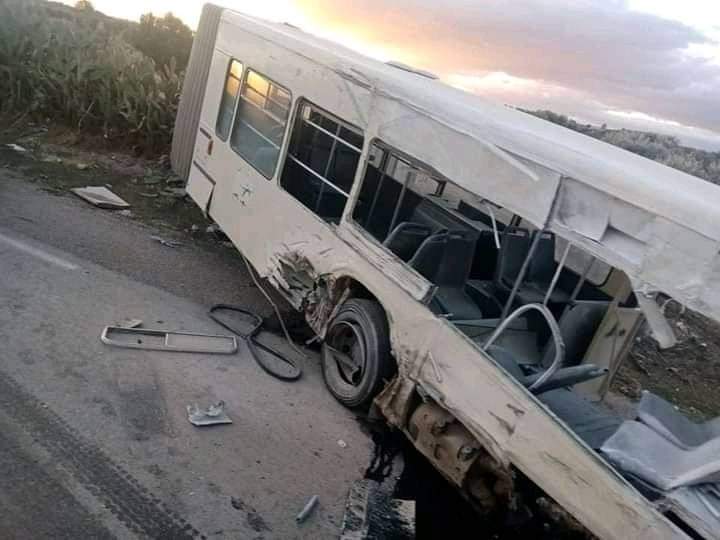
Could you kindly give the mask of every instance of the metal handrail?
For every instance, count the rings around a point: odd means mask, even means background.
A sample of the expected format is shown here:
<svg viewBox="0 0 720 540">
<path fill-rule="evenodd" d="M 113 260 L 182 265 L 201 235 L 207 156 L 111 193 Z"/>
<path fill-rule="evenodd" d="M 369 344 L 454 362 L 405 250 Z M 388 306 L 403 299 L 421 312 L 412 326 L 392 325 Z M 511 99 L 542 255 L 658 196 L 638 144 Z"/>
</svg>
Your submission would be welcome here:
<svg viewBox="0 0 720 540">
<path fill-rule="evenodd" d="M 482 352 L 487 352 L 487 350 L 497 339 L 509 324 L 513 320 L 524 313 L 531 310 L 538 310 L 548 322 L 554 342 L 555 348 L 555 356 L 551 365 L 528 389 L 531 391 L 540 386 L 552 377 L 555 373 L 564 363 L 565 349 L 564 341 L 561 336 L 559 327 L 554 317 L 548 308 L 542 304 L 532 303 L 519 307 L 501 322 L 482 347 Z"/>
</svg>

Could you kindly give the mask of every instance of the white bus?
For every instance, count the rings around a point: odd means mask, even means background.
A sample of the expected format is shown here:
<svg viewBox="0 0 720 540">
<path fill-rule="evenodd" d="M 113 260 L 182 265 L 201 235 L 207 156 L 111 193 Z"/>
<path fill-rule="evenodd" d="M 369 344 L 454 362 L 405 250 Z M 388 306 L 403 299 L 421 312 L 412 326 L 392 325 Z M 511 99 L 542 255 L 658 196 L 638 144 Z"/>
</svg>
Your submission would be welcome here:
<svg viewBox="0 0 720 540">
<path fill-rule="evenodd" d="M 255 268 L 299 310 L 322 342 L 323 373 L 330 392 L 347 407 L 373 407 L 408 439 L 482 513 L 502 514 L 529 503 L 527 493 L 540 489 L 548 498 L 549 510 L 601 538 L 719 538 L 720 429 L 690 423 L 659 397 L 647 394 L 639 405 L 636 419 L 625 420 L 605 409 L 601 400 L 644 319 L 663 346 L 673 345 L 673 336 L 654 299 L 659 290 L 717 320 L 720 315 L 720 189 L 714 185 L 512 109 L 492 104 L 403 65 L 380 63 L 284 24 L 273 24 L 207 4 L 197 34 L 179 108 L 171 156 L 175 170 L 187 180 L 187 193 L 222 229 Z"/>
</svg>

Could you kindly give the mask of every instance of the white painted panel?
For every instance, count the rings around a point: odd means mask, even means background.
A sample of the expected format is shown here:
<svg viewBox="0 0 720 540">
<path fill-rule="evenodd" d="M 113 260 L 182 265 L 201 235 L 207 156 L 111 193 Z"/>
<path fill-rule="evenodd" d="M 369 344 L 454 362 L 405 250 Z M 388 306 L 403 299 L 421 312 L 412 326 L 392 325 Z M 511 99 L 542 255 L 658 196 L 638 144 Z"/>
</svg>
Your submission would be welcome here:
<svg viewBox="0 0 720 540">
<path fill-rule="evenodd" d="M 189 179 L 185 190 L 204 212 L 207 213 L 212 193 L 214 188 L 214 184 L 210 180 L 194 163 L 191 168 Z"/>
</svg>

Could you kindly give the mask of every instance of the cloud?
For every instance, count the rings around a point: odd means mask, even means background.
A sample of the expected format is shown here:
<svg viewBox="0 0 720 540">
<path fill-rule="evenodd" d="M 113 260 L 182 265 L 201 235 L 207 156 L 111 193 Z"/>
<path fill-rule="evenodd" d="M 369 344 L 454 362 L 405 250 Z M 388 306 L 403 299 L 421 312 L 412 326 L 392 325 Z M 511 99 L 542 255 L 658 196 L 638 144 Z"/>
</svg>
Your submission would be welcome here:
<svg viewBox="0 0 720 540">
<path fill-rule="evenodd" d="M 343 34 L 349 40 L 370 42 L 386 50 L 404 51 L 401 60 L 432 71 L 449 81 L 467 79 L 465 87 L 495 98 L 506 96 L 505 103 L 515 98 L 533 99 L 537 104 L 558 102 L 570 97 L 573 103 L 624 111 L 641 111 L 651 116 L 716 130 L 720 127 L 720 64 L 706 57 L 685 53 L 688 48 L 702 49 L 716 45 L 705 33 L 682 23 L 628 9 L 624 0 L 579 0 L 575 2 L 560 2 L 552 0 L 448 0 L 441 2 L 426 0 L 400 0 L 390 3 L 380 0 L 297 0 L 316 29 L 332 27 L 334 35 Z M 510 83 L 489 85 L 478 81 L 488 77 L 502 78 L 503 74 Z"/>
</svg>

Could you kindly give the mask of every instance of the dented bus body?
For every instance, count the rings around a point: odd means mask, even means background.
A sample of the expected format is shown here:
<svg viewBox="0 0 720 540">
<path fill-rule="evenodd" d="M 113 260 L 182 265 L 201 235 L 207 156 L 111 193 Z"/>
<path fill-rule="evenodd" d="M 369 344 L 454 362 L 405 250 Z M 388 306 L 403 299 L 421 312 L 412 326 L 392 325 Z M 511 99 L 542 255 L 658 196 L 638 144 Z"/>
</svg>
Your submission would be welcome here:
<svg viewBox="0 0 720 540">
<path fill-rule="evenodd" d="M 493 105 L 405 66 L 377 62 L 283 24 L 268 23 L 207 4 L 196 37 L 179 110 L 172 151 L 173 167 L 187 182 L 187 192 L 220 227 L 255 268 L 300 311 L 323 343 L 323 372 L 331 392 L 347 406 L 371 405 L 393 426 L 405 433 L 415 446 L 482 513 L 508 512 L 517 507 L 528 485 L 539 489 L 568 522 L 603 538 L 683 538 L 689 529 L 706 538 L 720 537 L 720 498 L 713 484 L 719 477 L 712 436 L 683 448 L 673 433 L 674 420 L 657 397 L 648 395 L 639 421 L 625 421 L 603 408 L 602 399 L 644 320 L 663 346 L 671 346 L 674 338 L 654 298 L 659 291 L 717 320 L 720 316 L 720 189 L 711 184 L 509 108 Z"/>
</svg>

